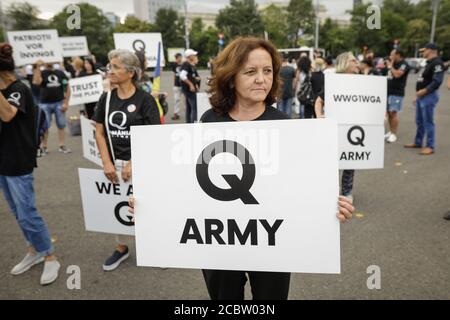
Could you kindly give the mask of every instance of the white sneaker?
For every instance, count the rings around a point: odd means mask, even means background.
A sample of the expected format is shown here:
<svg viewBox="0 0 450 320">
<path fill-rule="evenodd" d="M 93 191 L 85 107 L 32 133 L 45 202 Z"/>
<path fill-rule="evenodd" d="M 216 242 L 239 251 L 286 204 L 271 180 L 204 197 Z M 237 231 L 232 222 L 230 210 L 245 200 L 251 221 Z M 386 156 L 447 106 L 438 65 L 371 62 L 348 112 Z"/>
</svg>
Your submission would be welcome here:
<svg viewBox="0 0 450 320">
<path fill-rule="evenodd" d="M 384 136 L 385 139 L 388 139 L 391 135 L 392 134 L 389 130 L 389 132 L 387 132 Z"/>
<path fill-rule="evenodd" d="M 46 261 L 44 265 L 44 269 L 42 275 L 41 274 L 40 284 L 43 285 L 47 285 L 52 283 L 56 280 L 58 276 L 58 272 L 60 268 L 60 263 L 56 260 L 52 260 L 54 261 Z"/>
<path fill-rule="evenodd" d="M 13 269 L 9 272 L 13 275 L 18 275 L 23 273 L 29 270 L 31 267 L 44 261 L 44 257 L 39 255 L 35 253 L 28 253 L 23 259 L 20 263 L 13 267 Z"/>
<path fill-rule="evenodd" d="M 385 140 L 389 143 L 393 143 L 397 141 L 397 136 L 394 134 L 392 134 Z"/>
</svg>

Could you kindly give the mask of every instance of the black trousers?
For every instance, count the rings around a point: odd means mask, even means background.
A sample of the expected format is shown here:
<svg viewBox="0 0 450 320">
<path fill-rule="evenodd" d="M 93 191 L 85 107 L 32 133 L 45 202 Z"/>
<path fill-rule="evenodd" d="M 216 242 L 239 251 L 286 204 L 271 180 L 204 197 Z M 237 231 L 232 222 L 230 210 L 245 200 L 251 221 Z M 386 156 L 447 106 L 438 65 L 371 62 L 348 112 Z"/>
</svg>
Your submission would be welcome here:
<svg viewBox="0 0 450 320">
<path fill-rule="evenodd" d="M 212 270 L 203 270 L 203 274 L 209 295 L 212 300 L 244 300 L 244 288 L 247 281 L 247 274 L 250 282 L 253 300 L 287 300 L 289 291 L 290 279 L 291 273 L 273 272 L 260 272 L 252 271 L 248 272 L 242 271 Z"/>
</svg>

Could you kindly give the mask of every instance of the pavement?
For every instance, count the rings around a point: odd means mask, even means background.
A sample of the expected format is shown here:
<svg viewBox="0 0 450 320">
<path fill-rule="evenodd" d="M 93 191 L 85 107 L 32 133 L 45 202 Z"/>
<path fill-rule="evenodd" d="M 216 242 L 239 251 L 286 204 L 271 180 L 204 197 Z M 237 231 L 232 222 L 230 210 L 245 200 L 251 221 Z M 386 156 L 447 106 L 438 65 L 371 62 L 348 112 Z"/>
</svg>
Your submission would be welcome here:
<svg viewBox="0 0 450 320">
<path fill-rule="evenodd" d="M 406 96 L 400 118 L 399 140 L 394 144 L 386 144 L 384 170 L 359 170 L 355 176 L 354 196 L 356 212 L 351 222 L 341 225 L 341 251 L 342 271 L 340 275 L 304 274 L 292 274 L 289 299 L 450 299 L 450 222 L 441 218 L 450 207 L 450 92 L 443 84 L 440 90 L 441 99 L 436 111 L 437 140 L 436 153 L 431 156 L 419 156 L 416 150 L 404 149 L 403 144 L 412 142 L 415 132 L 415 110 L 412 104 L 416 74 L 410 74 L 408 81 Z M 50 286 L 43 287 L 38 284 L 43 265 L 36 266 L 24 274 L 17 276 L 10 275 L 10 269 L 25 256 L 25 243 L 15 220 L 10 213 L 4 198 L 0 197 L 0 243 L 0 299 L 209 299 L 200 270 L 180 269 L 165 269 L 136 267 L 134 244 L 130 246 L 131 254 L 129 259 L 113 272 L 104 272 L 101 265 L 114 249 L 115 243 L 113 235 L 85 231 L 77 168 L 98 168 L 82 157 L 81 137 L 67 135 L 67 144 L 74 152 L 66 155 L 57 152 L 56 133 L 54 123 L 50 135 L 48 156 L 38 159 L 39 166 L 34 172 L 37 207 L 47 222 L 62 266 L 58 280 Z M 67 268 L 74 265 L 81 269 L 81 290 L 68 290 L 71 279 Z M 372 266 L 379 267 L 381 278 L 381 289 L 369 289 L 367 284 Z M 171 72 L 164 72 L 162 78 L 162 90 L 169 92 L 169 105 L 173 107 Z M 72 108 L 68 115 L 77 114 L 77 108 Z M 171 123 L 172 108 L 166 118 Z M 246 298 L 251 298 L 247 284 Z M 167 201 L 176 200 L 176 195 L 172 195 Z M 208 72 L 201 72 L 204 80 Z"/>
</svg>

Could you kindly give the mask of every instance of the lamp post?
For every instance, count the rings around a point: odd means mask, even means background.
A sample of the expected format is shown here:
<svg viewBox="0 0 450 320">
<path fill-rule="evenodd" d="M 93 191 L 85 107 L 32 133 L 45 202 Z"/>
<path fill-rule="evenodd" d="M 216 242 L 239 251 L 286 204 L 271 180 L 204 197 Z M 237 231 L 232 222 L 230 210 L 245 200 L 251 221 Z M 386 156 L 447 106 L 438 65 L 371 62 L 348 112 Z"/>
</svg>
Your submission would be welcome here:
<svg viewBox="0 0 450 320">
<path fill-rule="evenodd" d="M 440 2 L 440 0 L 432 0 L 432 11 L 433 9 L 432 25 L 430 38 L 430 42 L 434 42 L 435 35 L 435 31 L 437 14 Z"/>
<path fill-rule="evenodd" d="M 184 3 L 185 21 L 185 41 L 186 49 L 190 48 L 189 38 L 188 21 L 188 3 L 187 5 L 188 0 L 185 0 Z"/>
</svg>

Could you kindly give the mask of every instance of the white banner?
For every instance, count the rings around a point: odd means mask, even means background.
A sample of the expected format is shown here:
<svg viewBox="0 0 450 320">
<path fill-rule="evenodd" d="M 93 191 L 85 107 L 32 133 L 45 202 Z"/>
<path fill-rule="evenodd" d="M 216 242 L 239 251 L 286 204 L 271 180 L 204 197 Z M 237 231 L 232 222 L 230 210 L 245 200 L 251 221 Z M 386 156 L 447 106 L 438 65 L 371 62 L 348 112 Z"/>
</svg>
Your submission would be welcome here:
<svg viewBox="0 0 450 320">
<path fill-rule="evenodd" d="M 384 120 L 387 103 L 387 78 L 380 76 L 357 75 L 325 73 L 325 117 L 337 120 L 339 127 L 339 169 L 378 169 L 384 167 Z"/>
<path fill-rule="evenodd" d="M 95 122 L 90 120 L 83 116 L 80 116 L 82 139 L 83 156 L 88 160 L 102 167 L 104 166 L 102 162 L 101 157 L 96 141 L 95 135 L 96 131 Z"/>
<path fill-rule="evenodd" d="M 134 235 L 134 223 L 131 216 L 128 211 L 128 198 L 133 192 L 131 184 L 127 183 L 113 184 L 107 180 L 102 170 L 92 169 L 87 169 L 79 168 L 79 175 L 82 201 L 86 230 L 89 231 L 128 235 Z M 120 172 L 117 174 L 120 176 Z"/>
<path fill-rule="evenodd" d="M 70 95 L 69 104 L 70 106 L 94 102 L 98 101 L 103 92 L 103 80 L 101 75 L 93 75 L 84 77 L 69 79 Z"/>
<path fill-rule="evenodd" d="M 184 54 L 185 50 L 184 48 L 168 48 L 168 61 L 172 63 L 176 61 L 175 55 L 178 53 L 180 53 L 184 58 Z"/>
<path fill-rule="evenodd" d="M 52 30 L 39 30 L 17 31 L 7 31 L 8 40 L 13 49 L 13 56 L 16 66 L 22 66 L 28 64 L 34 64 L 38 60 L 42 60 L 45 62 L 54 63 L 63 61 L 61 48 L 58 36 L 57 30 Z"/>
<path fill-rule="evenodd" d="M 334 120 L 279 120 L 217 123 L 185 124 L 174 126 L 135 126 L 131 127 L 133 177 L 135 205 L 137 264 L 141 266 L 211 269 L 321 273 L 340 273 L 340 246 L 339 223 L 336 217 L 338 193 L 338 170 L 337 125 Z"/>
<path fill-rule="evenodd" d="M 339 125 L 339 169 L 380 169 L 384 167 L 384 126 L 356 125 Z"/>
<path fill-rule="evenodd" d="M 359 75 L 327 73 L 325 75 L 325 117 L 335 119 L 341 124 L 353 124 L 384 125 L 384 120 L 387 103 L 387 78 L 380 76 Z"/>
<path fill-rule="evenodd" d="M 74 57 L 79 56 L 77 57 L 88 56 L 89 54 L 89 50 L 86 36 L 75 36 L 71 37 L 61 37 L 59 38 L 62 50 L 63 57 Z"/>
<path fill-rule="evenodd" d="M 164 54 L 162 38 L 161 33 L 113 33 L 114 41 L 116 49 L 126 49 L 132 52 L 144 50 L 146 55 L 148 64 L 147 67 L 153 68 L 156 67 L 158 50 L 158 43 L 161 42 L 161 67 L 165 66 Z"/>
<path fill-rule="evenodd" d="M 207 111 L 212 108 L 209 100 L 209 96 L 207 93 L 203 92 L 200 92 L 196 94 L 197 100 L 197 121 L 201 121 L 200 120 L 203 114 Z"/>
</svg>

